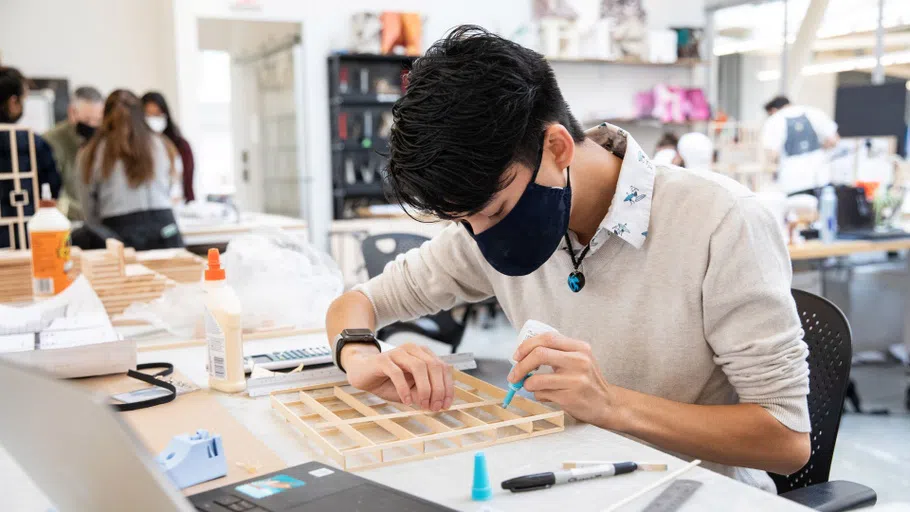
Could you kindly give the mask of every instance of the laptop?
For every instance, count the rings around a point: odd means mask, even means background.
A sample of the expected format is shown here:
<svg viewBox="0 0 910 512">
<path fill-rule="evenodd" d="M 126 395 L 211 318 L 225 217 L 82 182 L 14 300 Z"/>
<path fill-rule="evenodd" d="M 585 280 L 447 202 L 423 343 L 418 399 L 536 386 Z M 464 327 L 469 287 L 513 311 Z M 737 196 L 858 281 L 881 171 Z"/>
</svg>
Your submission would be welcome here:
<svg viewBox="0 0 910 512">
<path fill-rule="evenodd" d="M 40 488 L 60 512 L 140 510 L 188 512 L 192 511 L 221 512 L 239 511 L 260 512 L 281 512 L 359 510 L 430 512 L 452 510 L 445 507 L 317 462 L 308 463 L 185 497 L 159 469 L 157 464 L 122 420 L 103 400 L 69 383 L 32 369 L 21 367 L 0 358 L 0 423 L 0 443 Z"/>
</svg>

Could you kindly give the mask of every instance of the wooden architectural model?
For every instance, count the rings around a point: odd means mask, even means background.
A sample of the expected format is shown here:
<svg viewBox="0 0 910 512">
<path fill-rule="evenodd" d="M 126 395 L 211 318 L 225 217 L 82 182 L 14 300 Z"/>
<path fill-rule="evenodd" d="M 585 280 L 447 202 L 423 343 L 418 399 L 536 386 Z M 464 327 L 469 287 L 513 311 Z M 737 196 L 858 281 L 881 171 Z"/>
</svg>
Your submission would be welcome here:
<svg viewBox="0 0 910 512">
<path fill-rule="evenodd" d="M 31 256 L 29 251 L 0 251 L 0 303 L 31 302 L 33 295 L 31 265 Z"/>
<path fill-rule="evenodd" d="M 0 245 L 0 249 L 28 249 L 28 239 L 25 225 L 34 213 L 39 199 L 39 189 L 34 132 L 18 125 L 0 124 L 0 137 L 7 138 L 10 150 L 11 169 L 0 168 L 0 228 L 3 232 L 0 236 L 0 240 L 9 241 Z M 18 138 L 24 134 L 27 139 L 28 155 L 19 154 Z M 22 161 L 27 156 L 27 167 Z"/>
<path fill-rule="evenodd" d="M 356 390 L 342 382 L 275 392 L 271 394 L 272 407 L 279 413 L 315 447 L 345 470 L 354 471 L 448 454 L 563 431 L 565 414 L 516 394 L 508 410 L 501 407 L 506 391 L 455 369 L 455 400 L 449 409 L 435 413 L 416 409 L 407 405 L 385 401 L 371 394 Z"/>
<path fill-rule="evenodd" d="M 138 252 L 136 256 L 137 262 L 156 272 L 160 273 L 178 283 L 197 283 L 201 281 L 206 262 L 203 258 L 184 249 L 161 249 Z"/>
<path fill-rule="evenodd" d="M 123 243 L 113 239 L 107 239 L 107 250 L 99 251 L 84 251 L 81 255 L 81 272 L 88 280 L 111 316 L 122 313 L 133 302 L 147 302 L 159 298 L 167 288 L 174 286 L 175 282 L 143 265 L 126 263 L 125 250 Z"/>
</svg>

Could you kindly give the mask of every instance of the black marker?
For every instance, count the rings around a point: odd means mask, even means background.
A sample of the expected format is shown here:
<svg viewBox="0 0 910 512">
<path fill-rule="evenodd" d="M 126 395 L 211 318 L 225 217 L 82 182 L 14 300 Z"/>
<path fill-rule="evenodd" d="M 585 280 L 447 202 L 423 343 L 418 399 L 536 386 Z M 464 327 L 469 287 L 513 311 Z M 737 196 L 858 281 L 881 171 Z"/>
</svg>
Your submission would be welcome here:
<svg viewBox="0 0 910 512">
<path fill-rule="evenodd" d="M 634 472 L 639 466 L 633 462 L 621 462 L 619 463 L 571 469 L 554 472 L 541 473 L 517 477 L 502 482 L 502 488 L 514 492 L 522 492 L 548 488 L 554 485 L 623 474 Z"/>
</svg>

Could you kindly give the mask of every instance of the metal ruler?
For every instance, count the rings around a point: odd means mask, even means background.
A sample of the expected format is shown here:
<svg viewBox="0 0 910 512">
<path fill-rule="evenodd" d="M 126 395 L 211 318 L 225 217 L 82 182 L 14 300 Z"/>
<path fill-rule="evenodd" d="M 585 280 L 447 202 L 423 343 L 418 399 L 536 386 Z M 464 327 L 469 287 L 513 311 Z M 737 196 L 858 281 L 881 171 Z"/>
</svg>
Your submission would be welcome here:
<svg viewBox="0 0 910 512">
<path fill-rule="evenodd" d="M 692 480 L 678 479 L 673 482 L 669 487 L 665 489 L 644 508 L 642 512 L 675 512 L 689 499 L 702 484 L 702 482 Z"/>
<path fill-rule="evenodd" d="M 250 397 L 266 396 L 272 393 L 303 387 L 316 386 L 326 386 L 335 384 L 342 385 L 347 383 L 347 375 L 334 366 L 302 371 L 294 373 L 281 373 L 266 377 L 252 378 L 247 380 L 247 392 Z M 472 353 L 459 353 L 439 357 L 441 360 L 459 370 L 469 370 L 477 367 Z"/>
</svg>

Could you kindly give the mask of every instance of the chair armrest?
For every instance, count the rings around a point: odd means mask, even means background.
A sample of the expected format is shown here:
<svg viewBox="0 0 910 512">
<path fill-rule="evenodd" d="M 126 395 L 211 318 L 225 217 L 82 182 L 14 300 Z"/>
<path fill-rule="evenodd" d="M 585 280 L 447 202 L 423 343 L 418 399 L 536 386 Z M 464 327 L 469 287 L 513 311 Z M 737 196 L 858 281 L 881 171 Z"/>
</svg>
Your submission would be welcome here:
<svg viewBox="0 0 910 512">
<path fill-rule="evenodd" d="M 874 490 L 863 485 L 847 481 L 831 481 L 789 491 L 779 495 L 782 497 L 822 512 L 840 512 L 876 504 L 877 496 Z"/>
</svg>

